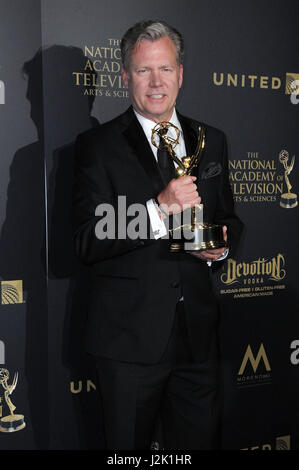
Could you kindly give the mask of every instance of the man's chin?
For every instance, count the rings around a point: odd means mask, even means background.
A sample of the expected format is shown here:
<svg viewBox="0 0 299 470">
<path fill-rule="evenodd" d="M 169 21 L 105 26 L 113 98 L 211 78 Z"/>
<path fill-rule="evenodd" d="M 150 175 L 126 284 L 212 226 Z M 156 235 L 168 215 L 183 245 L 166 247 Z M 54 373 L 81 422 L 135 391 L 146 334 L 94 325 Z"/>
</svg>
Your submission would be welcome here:
<svg viewBox="0 0 299 470">
<path fill-rule="evenodd" d="M 167 110 L 153 109 L 149 110 L 145 111 L 147 112 L 139 113 L 141 114 L 145 117 L 155 122 L 169 121 L 172 115 L 173 111 L 173 108 L 171 111 Z"/>
</svg>

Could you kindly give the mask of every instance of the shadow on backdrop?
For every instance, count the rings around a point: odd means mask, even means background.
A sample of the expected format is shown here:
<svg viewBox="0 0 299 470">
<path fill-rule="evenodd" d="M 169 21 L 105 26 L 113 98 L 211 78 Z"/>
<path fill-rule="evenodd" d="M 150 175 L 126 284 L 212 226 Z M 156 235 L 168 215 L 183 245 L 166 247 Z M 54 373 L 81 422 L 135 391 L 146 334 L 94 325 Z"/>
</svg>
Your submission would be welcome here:
<svg viewBox="0 0 299 470">
<path fill-rule="evenodd" d="M 8 280 L 23 279 L 26 315 L 26 319 L 20 319 L 20 324 L 15 326 L 19 331 L 19 350 L 14 352 L 21 355 L 18 361 L 20 371 L 24 362 L 30 412 L 30 416 L 25 414 L 26 429 L 20 433 L 14 434 L 15 445 L 19 445 L 18 438 L 22 439 L 21 433 L 28 432 L 28 428 L 32 427 L 36 448 L 47 448 L 49 439 L 48 390 L 47 364 L 48 360 L 47 341 L 47 283 L 45 267 L 45 238 L 46 231 L 45 212 L 44 171 L 42 84 L 42 70 L 40 62 L 35 69 L 35 109 L 39 114 L 39 140 L 17 150 L 10 167 L 10 177 L 7 194 L 6 218 L 3 225 L 0 238 L 0 267 L 2 277 Z M 24 342 L 25 358 L 23 358 L 23 340 Z M 27 324 L 23 326 L 22 320 Z M 20 331 L 24 327 L 26 331 Z M 22 385 L 20 381 L 19 390 Z"/>
<path fill-rule="evenodd" d="M 87 86 L 88 94 L 84 94 L 85 88 L 75 86 L 73 72 L 83 72 L 86 61 L 80 48 L 56 45 L 39 50 L 32 59 L 24 64 L 24 72 L 28 79 L 27 96 L 31 106 L 31 118 L 37 128 L 38 140 L 18 150 L 15 155 L 10 170 L 6 217 L 0 239 L 0 274 L 6 279 L 23 279 L 24 288 L 27 293 L 26 306 L 26 346 L 25 371 L 27 379 L 31 420 L 36 445 L 38 449 L 103 448 L 99 394 L 83 392 L 88 379 L 96 385 L 96 376 L 91 359 L 85 354 L 82 334 L 86 317 L 88 281 L 77 262 L 72 249 L 71 212 L 71 199 L 74 151 L 74 144 L 77 134 L 100 124 L 91 114 L 94 97 Z M 75 393 L 71 394 L 70 381 Z"/>
</svg>

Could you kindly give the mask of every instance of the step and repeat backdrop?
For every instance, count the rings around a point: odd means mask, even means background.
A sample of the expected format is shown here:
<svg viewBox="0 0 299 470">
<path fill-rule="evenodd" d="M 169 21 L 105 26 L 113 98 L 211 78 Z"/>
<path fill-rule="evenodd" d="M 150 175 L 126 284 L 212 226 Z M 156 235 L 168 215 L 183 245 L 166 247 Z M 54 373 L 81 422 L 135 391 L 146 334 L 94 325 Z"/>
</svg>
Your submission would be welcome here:
<svg viewBox="0 0 299 470">
<path fill-rule="evenodd" d="M 181 113 L 222 129 L 226 133 L 229 147 L 229 174 L 237 212 L 246 226 L 240 249 L 214 276 L 215 289 L 221 307 L 220 328 L 224 397 L 222 427 L 222 449 L 299 450 L 299 312 L 298 267 L 299 209 L 297 204 L 299 165 L 298 119 L 299 105 L 299 65 L 297 47 L 298 2 L 294 0 L 280 1 L 255 0 L 245 3 L 235 1 L 173 0 L 142 2 L 135 0 L 50 0 L 0 0 L 0 17 L 0 306 L 0 449 L 102 449 L 104 445 L 101 404 L 92 359 L 85 354 L 82 340 L 88 295 L 88 282 L 72 251 L 70 209 L 74 142 L 79 133 L 114 117 L 129 106 L 128 94 L 121 79 L 120 38 L 133 23 L 145 18 L 165 20 L 181 31 L 186 43 L 183 84 L 177 104 Z"/>
</svg>

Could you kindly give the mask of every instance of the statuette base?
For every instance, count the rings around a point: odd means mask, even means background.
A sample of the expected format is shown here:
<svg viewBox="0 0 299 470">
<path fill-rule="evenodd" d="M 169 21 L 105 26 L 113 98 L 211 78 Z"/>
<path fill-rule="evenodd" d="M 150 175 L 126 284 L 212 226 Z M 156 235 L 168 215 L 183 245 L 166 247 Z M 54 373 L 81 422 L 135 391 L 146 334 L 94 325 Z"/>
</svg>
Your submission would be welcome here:
<svg viewBox="0 0 299 470">
<path fill-rule="evenodd" d="M 184 236 L 184 233 L 181 233 L 181 239 L 171 240 L 170 246 L 170 250 L 173 254 L 175 252 L 198 251 L 202 251 L 212 249 L 216 249 L 224 247 L 227 247 L 227 244 L 223 237 L 223 229 L 221 225 L 217 225 L 204 223 L 194 228 L 190 228 L 188 231 L 188 236 Z"/>
<path fill-rule="evenodd" d="M 24 421 L 24 417 L 25 416 L 17 414 L 19 415 L 9 415 L 4 417 L 0 419 L 0 432 L 7 432 L 7 433 L 11 432 L 15 432 L 25 428 L 26 425 Z"/>
<path fill-rule="evenodd" d="M 286 193 L 281 195 L 280 206 L 284 208 L 293 208 L 297 206 L 298 205 L 297 196 L 296 194 L 292 193 Z"/>
</svg>

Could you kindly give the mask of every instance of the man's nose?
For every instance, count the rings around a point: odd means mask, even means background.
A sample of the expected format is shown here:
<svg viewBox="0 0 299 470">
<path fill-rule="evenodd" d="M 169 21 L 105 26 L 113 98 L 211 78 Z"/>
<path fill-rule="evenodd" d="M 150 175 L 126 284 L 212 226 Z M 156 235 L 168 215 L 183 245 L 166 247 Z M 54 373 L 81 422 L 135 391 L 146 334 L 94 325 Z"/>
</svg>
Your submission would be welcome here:
<svg viewBox="0 0 299 470">
<path fill-rule="evenodd" d="M 161 71 L 153 71 L 151 72 L 151 76 L 150 85 L 153 87 L 157 87 L 161 85 L 162 83 L 160 72 Z"/>
</svg>

